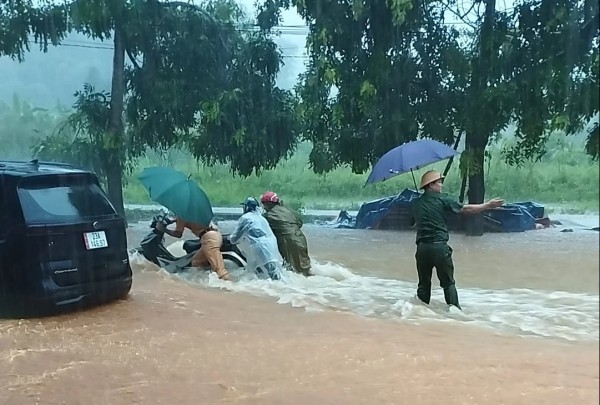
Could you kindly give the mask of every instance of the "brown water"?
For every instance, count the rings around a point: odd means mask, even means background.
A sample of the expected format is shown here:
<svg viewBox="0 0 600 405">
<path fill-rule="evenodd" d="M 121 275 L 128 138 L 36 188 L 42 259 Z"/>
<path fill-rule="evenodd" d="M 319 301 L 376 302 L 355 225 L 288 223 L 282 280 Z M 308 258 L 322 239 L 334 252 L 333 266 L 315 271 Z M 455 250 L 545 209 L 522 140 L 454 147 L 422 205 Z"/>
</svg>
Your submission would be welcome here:
<svg viewBox="0 0 600 405">
<path fill-rule="evenodd" d="M 199 272 L 175 278 L 134 260 L 134 285 L 130 299 L 83 312 L 42 320 L 0 320 L 0 404 L 173 404 L 243 403 L 248 404 L 349 404 L 382 403 L 531 404 L 598 403 L 598 298 L 599 234 L 584 230 L 566 234 L 553 229 L 517 234 L 487 235 L 477 239 L 452 234 L 457 282 L 465 313 L 448 312 L 437 287 L 430 308 L 415 302 L 414 237 L 412 233 L 331 229 L 308 225 L 305 229 L 318 276 L 306 279 L 290 275 L 283 284 L 243 277 L 236 283 L 222 282 Z M 147 229 L 145 223 L 130 229 L 130 247 L 135 247 Z M 231 229 L 232 223 L 223 223 L 223 230 Z"/>
<path fill-rule="evenodd" d="M 457 282 L 459 286 L 464 286 L 494 289 L 519 288 L 595 293 L 599 293 L 599 241 L 598 232 L 584 231 L 564 233 L 555 228 L 516 234 L 487 234 L 481 237 L 470 237 L 457 234 L 451 236 L 450 244 L 453 248 Z M 310 240 L 311 255 L 318 259 L 336 262 L 361 274 L 401 280 L 415 281 L 414 252 L 414 232 L 405 232 L 339 229 L 326 231 L 322 228 L 306 227 Z"/>
<path fill-rule="evenodd" d="M 462 323 L 472 323 L 502 332 L 562 339 L 597 341 L 599 337 L 598 300 L 599 237 L 597 232 L 581 230 L 565 233 L 556 228 L 516 234 L 488 234 L 478 238 L 452 234 L 451 243 L 455 252 L 456 279 L 464 312 L 447 310 L 440 288 L 434 288 L 431 306 L 423 306 L 415 297 L 416 272 L 414 265 L 414 233 L 406 232 L 337 229 L 307 225 L 305 229 L 314 261 L 313 270 L 318 276 L 307 279 L 296 275 L 288 275 L 285 283 L 273 283 L 255 278 L 245 273 L 239 274 L 237 283 L 225 283 L 202 272 L 190 272 L 174 277 L 202 288 L 212 287 L 261 296 L 270 296 L 276 302 L 313 310 L 343 310 L 366 316 L 417 321 L 424 320 L 456 321 Z M 234 223 L 220 224 L 226 232 Z"/>
</svg>

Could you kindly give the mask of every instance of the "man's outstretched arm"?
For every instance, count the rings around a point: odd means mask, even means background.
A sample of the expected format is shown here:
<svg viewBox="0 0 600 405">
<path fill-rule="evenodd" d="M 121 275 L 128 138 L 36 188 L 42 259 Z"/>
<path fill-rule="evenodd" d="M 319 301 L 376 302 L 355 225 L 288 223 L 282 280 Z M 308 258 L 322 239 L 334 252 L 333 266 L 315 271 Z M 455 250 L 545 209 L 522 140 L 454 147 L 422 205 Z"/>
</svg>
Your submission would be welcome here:
<svg viewBox="0 0 600 405">
<path fill-rule="evenodd" d="M 481 204 L 465 204 L 459 212 L 461 214 L 469 215 L 478 213 L 482 212 L 486 210 L 500 207 L 504 204 L 504 200 L 499 198 L 494 198 L 485 203 Z"/>
</svg>

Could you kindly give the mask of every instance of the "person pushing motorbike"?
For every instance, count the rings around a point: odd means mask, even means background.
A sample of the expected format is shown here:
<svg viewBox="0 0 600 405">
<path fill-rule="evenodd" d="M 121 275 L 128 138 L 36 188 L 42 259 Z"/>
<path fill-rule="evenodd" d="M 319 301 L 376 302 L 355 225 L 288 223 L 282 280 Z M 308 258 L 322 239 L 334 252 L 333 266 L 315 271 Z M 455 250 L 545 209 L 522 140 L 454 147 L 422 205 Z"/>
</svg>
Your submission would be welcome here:
<svg viewBox="0 0 600 405">
<path fill-rule="evenodd" d="M 291 210 L 283 205 L 277 194 L 272 191 L 266 191 L 261 197 L 261 202 L 266 212 L 264 215 L 270 226 L 276 238 L 279 251 L 284 259 L 292 268 L 296 272 L 307 276 L 311 276 L 311 263 L 308 251 L 308 246 L 306 238 L 301 229 L 303 222 L 301 218 Z"/>
<path fill-rule="evenodd" d="M 168 229 L 163 223 L 159 222 L 156 226 L 158 230 L 176 238 L 181 238 L 185 229 L 189 229 L 192 233 L 201 239 L 201 247 L 193 257 L 191 265 L 194 267 L 202 267 L 208 264 L 214 272 L 216 272 L 219 278 L 225 280 L 230 280 L 230 276 L 225 268 L 223 257 L 220 251 L 222 243 L 222 236 L 213 222 L 207 227 L 192 222 L 186 221 L 179 217 L 175 217 L 176 228 L 173 230 Z"/>
<path fill-rule="evenodd" d="M 263 217 L 258 209 L 260 203 L 253 197 L 248 197 L 243 203 L 243 215 L 239 218 L 237 226 L 229 238 L 231 244 L 238 244 L 240 248 L 246 257 L 247 261 L 246 269 L 254 271 L 259 275 L 265 269 L 271 279 L 276 280 L 281 279 L 280 270 L 282 268 L 283 260 L 278 250 L 277 240 L 266 219 Z"/>
</svg>

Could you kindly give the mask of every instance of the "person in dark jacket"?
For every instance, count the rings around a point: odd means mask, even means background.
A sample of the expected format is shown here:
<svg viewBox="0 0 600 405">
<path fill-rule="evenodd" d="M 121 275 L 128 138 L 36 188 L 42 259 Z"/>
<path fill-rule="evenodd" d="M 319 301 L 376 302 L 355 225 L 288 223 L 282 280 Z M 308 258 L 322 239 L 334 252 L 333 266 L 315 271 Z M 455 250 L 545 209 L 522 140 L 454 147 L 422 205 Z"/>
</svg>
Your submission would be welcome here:
<svg viewBox="0 0 600 405">
<path fill-rule="evenodd" d="M 416 238 L 417 250 L 415 255 L 418 277 L 417 297 L 426 304 L 430 303 L 432 273 L 434 266 L 443 291 L 446 303 L 460 308 L 454 277 L 454 269 L 452 257 L 452 249 L 448 244 L 449 236 L 447 226 L 447 214 L 453 213 L 458 214 L 475 214 L 490 209 L 499 207 L 504 204 L 504 200 L 496 198 L 482 204 L 461 204 L 442 193 L 444 175 L 436 171 L 428 171 L 422 176 L 420 188 L 425 191 L 415 202 L 413 206 L 413 213 L 417 231 Z"/>
<path fill-rule="evenodd" d="M 261 197 L 261 202 L 265 211 L 264 215 L 276 237 L 279 251 L 284 259 L 292 268 L 296 272 L 307 276 L 311 275 L 311 263 L 308 251 L 308 246 L 306 238 L 301 229 L 303 222 L 301 218 L 294 212 L 282 204 L 277 194 L 271 191 L 267 191 Z"/>
</svg>

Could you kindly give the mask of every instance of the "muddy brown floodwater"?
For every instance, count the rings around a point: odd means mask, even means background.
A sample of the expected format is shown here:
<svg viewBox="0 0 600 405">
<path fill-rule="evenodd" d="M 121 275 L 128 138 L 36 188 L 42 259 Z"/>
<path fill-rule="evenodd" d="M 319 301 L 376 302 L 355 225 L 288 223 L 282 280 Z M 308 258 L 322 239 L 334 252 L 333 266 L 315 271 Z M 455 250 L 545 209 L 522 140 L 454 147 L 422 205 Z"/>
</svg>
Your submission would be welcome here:
<svg viewBox="0 0 600 405">
<path fill-rule="evenodd" d="M 136 265 L 132 292 L 129 299 L 82 312 L 43 319 L 0 320 L 0 404 L 434 404 L 597 404 L 599 399 L 598 300 L 598 233 L 582 232 L 568 234 L 550 230 L 511 235 L 488 235 L 474 239 L 452 234 L 459 290 L 468 320 L 414 304 L 414 236 L 410 233 L 327 229 L 310 225 L 305 228 L 319 277 L 278 288 L 256 281 L 239 281 L 237 293 L 222 284 L 174 278 L 150 266 Z M 135 247 L 147 229 L 144 224 L 130 228 L 130 247 Z M 336 268 L 340 277 L 325 277 Z M 377 308 L 366 316 L 366 308 Z"/>
</svg>

